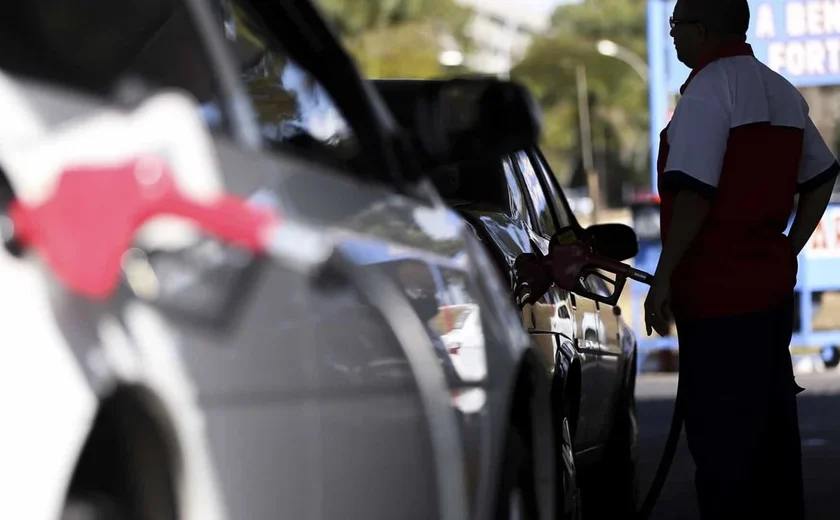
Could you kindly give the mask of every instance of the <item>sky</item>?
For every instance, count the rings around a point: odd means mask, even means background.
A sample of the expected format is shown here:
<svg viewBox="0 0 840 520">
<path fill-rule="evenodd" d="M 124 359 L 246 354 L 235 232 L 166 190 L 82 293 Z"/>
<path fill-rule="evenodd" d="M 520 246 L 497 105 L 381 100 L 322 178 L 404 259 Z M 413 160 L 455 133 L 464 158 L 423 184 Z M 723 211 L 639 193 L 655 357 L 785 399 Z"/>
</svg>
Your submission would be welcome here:
<svg viewBox="0 0 840 520">
<path fill-rule="evenodd" d="M 508 11 L 515 1 L 516 8 L 527 13 L 531 16 L 535 15 L 540 16 L 542 15 L 549 16 L 557 5 L 564 3 L 575 3 L 585 1 L 583 0 L 455 0 L 462 4 L 477 6 L 483 6 L 486 8 L 501 9 L 503 13 Z"/>
<path fill-rule="evenodd" d="M 553 10 L 553 8 L 562 3 L 569 2 L 569 0 L 517 0 L 517 4 L 524 4 L 535 9 L 539 10 L 543 10 L 549 12 Z"/>
<path fill-rule="evenodd" d="M 524 6 L 525 9 L 540 13 L 551 14 L 556 6 L 563 3 L 576 3 L 584 0 L 515 0 L 517 6 Z"/>
</svg>

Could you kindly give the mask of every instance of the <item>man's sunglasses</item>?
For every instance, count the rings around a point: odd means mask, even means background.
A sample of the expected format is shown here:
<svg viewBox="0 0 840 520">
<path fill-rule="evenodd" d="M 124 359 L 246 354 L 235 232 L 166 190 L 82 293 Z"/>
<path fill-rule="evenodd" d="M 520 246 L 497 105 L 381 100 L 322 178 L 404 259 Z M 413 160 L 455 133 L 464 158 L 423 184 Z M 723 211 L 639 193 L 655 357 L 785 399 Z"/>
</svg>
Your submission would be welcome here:
<svg viewBox="0 0 840 520">
<path fill-rule="evenodd" d="M 669 17 L 670 28 L 673 29 L 679 25 L 699 25 L 703 23 L 698 20 L 675 20 L 673 16 Z"/>
</svg>

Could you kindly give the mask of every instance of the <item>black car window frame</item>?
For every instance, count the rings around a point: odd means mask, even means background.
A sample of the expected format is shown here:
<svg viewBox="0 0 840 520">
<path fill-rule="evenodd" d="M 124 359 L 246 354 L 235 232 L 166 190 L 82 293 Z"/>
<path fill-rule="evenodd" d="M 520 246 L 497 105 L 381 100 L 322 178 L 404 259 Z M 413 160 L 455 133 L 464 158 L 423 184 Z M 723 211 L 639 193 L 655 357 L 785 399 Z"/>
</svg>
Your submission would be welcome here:
<svg viewBox="0 0 840 520">
<path fill-rule="evenodd" d="M 510 218 L 515 219 L 520 218 L 524 220 L 529 227 L 533 227 L 533 216 L 527 191 L 518 175 L 518 169 L 514 163 L 513 156 L 506 155 L 501 158 L 502 167 L 508 188 L 508 194 L 511 205 L 510 208 Z M 519 208 L 514 208 L 514 199 L 517 195 L 517 191 L 523 207 Z"/>
<path fill-rule="evenodd" d="M 558 216 L 562 213 L 566 218 L 569 226 L 580 227 L 575 215 L 571 210 L 563 190 L 543 154 L 538 148 L 534 147 L 527 150 L 529 156 L 532 157 L 532 163 L 540 167 L 534 169 L 540 178 L 548 187 L 546 191 L 551 195 L 549 202 L 554 211 L 556 224 L 560 230 L 563 226 L 563 224 Z"/>
<path fill-rule="evenodd" d="M 535 233 L 549 240 L 553 234 L 544 229 L 540 220 L 535 203 L 532 199 L 531 189 L 528 189 L 525 174 L 520 166 L 517 156 L 522 156 L 530 163 L 538 182 L 538 185 L 542 194 L 546 201 L 546 209 L 556 232 L 558 223 L 555 213 L 554 207 L 550 202 L 543 184 L 539 179 L 539 176 L 530 156 L 526 150 L 521 150 L 509 155 L 511 156 L 518 179 L 522 186 L 529 208 L 531 219 L 529 226 Z"/>
</svg>

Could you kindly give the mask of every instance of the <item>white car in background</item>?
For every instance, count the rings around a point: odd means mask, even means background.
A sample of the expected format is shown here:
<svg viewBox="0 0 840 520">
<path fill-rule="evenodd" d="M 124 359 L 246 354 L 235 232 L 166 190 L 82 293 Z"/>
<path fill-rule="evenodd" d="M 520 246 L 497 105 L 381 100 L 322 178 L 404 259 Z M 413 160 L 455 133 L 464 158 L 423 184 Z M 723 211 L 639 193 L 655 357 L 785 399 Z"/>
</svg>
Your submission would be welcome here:
<svg viewBox="0 0 840 520">
<path fill-rule="evenodd" d="M 450 330 L 441 336 L 456 369 L 462 380 L 469 381 L 481 380 L 486 377 L 487 365 L 484 353 L 484 341 L 479 306 L 474 304 L 453 305 L 448 308 L 455 316 Z"/>
</svg>

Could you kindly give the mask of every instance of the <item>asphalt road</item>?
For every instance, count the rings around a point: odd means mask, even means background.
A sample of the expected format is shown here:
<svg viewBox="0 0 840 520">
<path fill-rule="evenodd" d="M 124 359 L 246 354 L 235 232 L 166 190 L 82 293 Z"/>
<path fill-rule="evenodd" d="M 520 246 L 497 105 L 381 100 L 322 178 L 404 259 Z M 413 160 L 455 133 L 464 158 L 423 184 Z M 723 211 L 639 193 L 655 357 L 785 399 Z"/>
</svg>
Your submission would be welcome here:
<svg viewBox="0 0 840 520">
<path fill-rule="evenodd" d="M 803 464 L 808 520 L 837 520 L 840 515 L 840 371 L 820 374 L 798 375 L 797 382 L 807 390 L 799 395 L 799 411 L 803 448 Z M 671 375 L 642 375 L 637 384 L 637 398 L 640 423 L 641 473 L 643 493 L 646 493 L 655 472 L 668 432 L 676 387 L 676 377 Z M 694 465 L 685 445 L 683 436 L 667 482 L 651 518 L 658 520 L 699 520 L 693 486 Z"/>
</svg>

